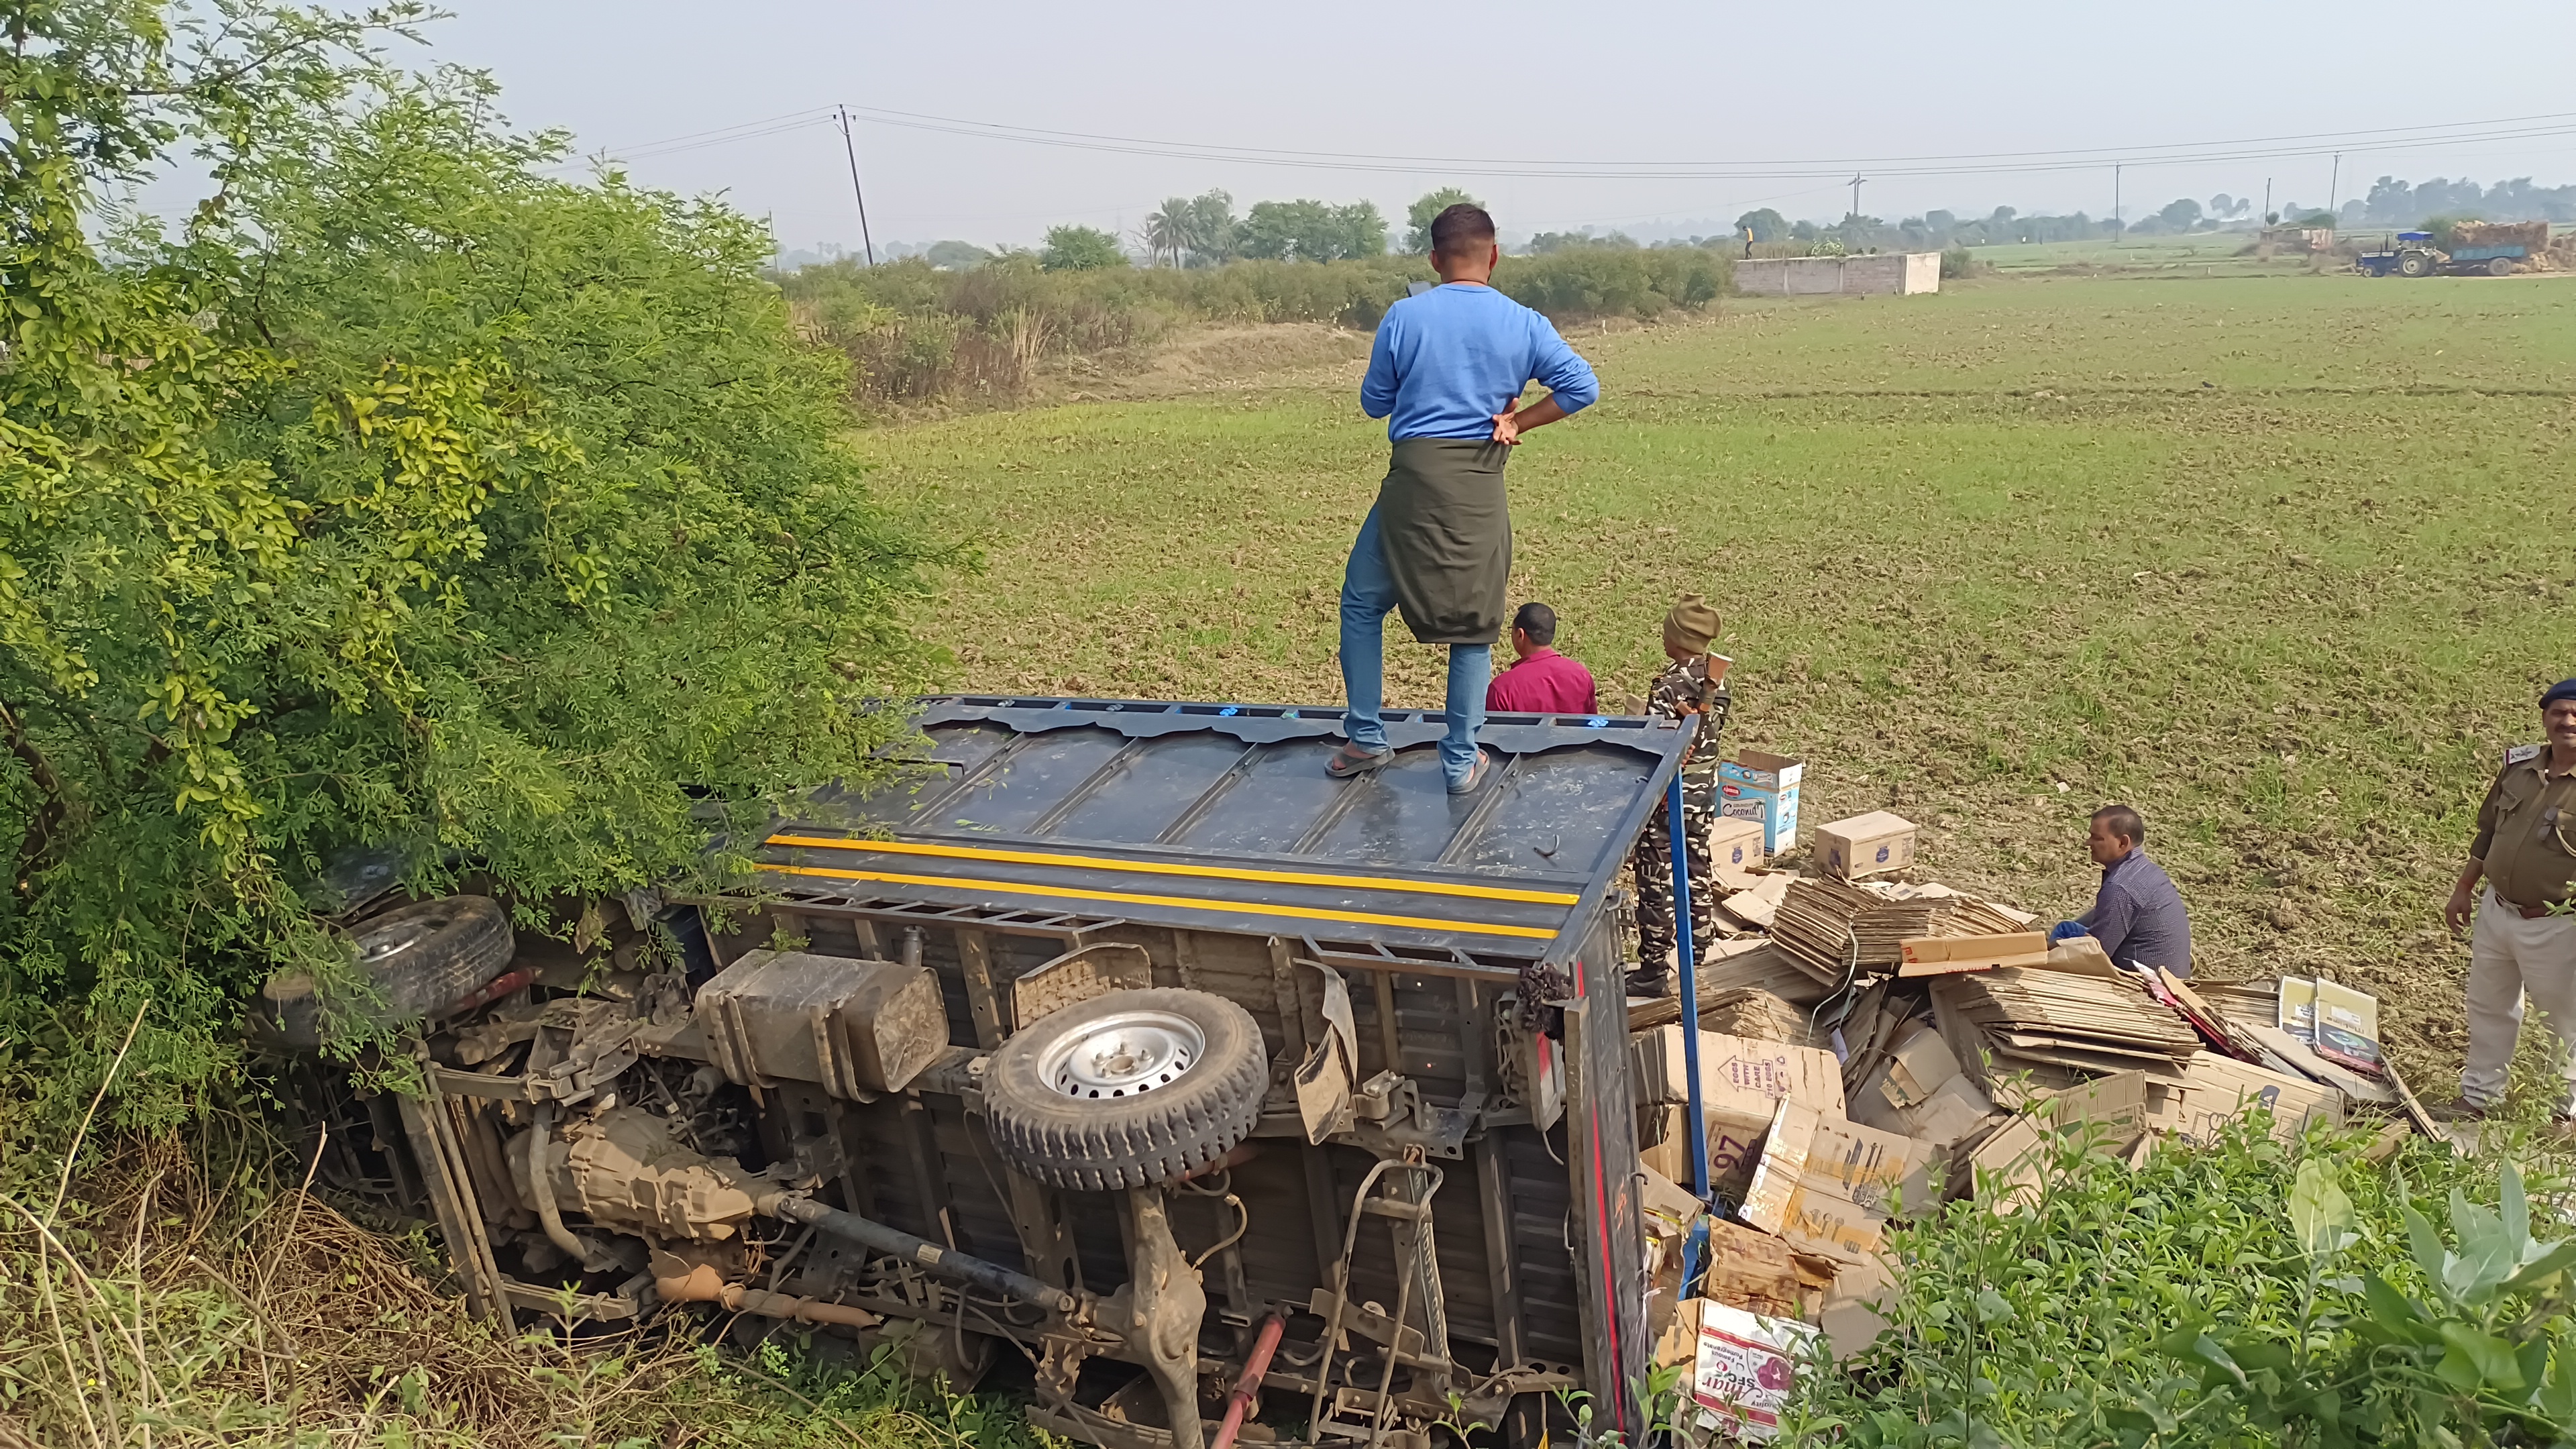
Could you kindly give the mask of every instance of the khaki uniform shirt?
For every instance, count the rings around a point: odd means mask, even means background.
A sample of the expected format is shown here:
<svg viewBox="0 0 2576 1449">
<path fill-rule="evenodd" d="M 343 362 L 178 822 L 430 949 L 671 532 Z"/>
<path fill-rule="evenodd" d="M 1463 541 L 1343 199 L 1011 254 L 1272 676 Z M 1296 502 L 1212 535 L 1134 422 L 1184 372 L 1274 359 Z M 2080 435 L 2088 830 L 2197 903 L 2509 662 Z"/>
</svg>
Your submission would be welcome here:
<svg viewBox="0 0 2576 1449">
<path fill-rule="evenodd" d="M 2547 745 L 2518 746 L 2508 751 L 2505 764 L 2482 804 L 2471 855 L 2484 863 L 2485 875 L 2501 901 L 2526 908 L 2565 902 L 2576 879 L 2576 770 L 2551 773 Z"/>
</svg>

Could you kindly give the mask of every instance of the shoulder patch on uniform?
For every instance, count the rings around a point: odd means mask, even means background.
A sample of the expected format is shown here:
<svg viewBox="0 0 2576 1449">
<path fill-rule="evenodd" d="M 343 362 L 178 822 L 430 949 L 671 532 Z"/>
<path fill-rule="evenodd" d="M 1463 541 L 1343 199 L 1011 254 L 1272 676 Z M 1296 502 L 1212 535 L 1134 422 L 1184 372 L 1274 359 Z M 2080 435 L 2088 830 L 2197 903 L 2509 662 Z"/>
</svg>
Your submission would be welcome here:
<svg viewBox="0 0 2576 1449">
<path fill-rule="evenodd" d="M 2512 766 L 2527 762 L 2537 757 L 2545 747 L 2541 744 L 2526 744 L 2507 748 L 2505 756 L 2505 765 Z"/>
</svg>

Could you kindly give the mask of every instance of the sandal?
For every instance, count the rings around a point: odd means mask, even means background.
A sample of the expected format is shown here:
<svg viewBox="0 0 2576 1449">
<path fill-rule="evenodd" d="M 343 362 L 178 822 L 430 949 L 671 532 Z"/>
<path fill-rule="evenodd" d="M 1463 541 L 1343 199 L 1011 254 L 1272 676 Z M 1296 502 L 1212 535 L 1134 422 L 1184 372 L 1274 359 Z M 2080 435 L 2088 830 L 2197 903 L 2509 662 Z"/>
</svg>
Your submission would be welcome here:
<svg viewBox="0 0 2576 1449">
<path fill-rule="evenodd" d="M 1346 779 L 1382 767 L 1390 761 L 1394 752 L 1391 748 L 1374 751 L 1362 749 L 1352 742 L 1345 741 L 1326 762 L 1326 774 L 1337 779 Z"/>
<path fill-rule="evenodd" d="M 1489 771 L 1490 757 L 1486 751 L 1479 746 L 1474 760 L 1465 776 L 1448 784 L 1448 792 L 1452 795 L 1463 795 L 1471 793 L 1481 785 Z"/>
</svg>

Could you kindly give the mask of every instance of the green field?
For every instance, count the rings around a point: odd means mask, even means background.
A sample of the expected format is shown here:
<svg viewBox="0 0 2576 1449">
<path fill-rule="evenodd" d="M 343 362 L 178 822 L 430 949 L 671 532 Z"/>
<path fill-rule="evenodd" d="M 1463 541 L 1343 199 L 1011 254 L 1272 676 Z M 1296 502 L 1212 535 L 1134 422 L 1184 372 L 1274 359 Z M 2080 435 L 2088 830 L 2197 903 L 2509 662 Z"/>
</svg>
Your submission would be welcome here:
<svg viewBox="0 0 2576 1449">
<path fill-rule="evenodd" d="M 2309 270 L 2311 260 L 2303 254 L 2287 254 L 2259 260 L 2250 255 L 2253 237 L 2240 231 L 2169 236 L 2140 236 L 2079 241 L 1985 246 L 1971 249 L 1973 258 L 2007 276 L 2061 269 L 2097 269 L 2195 277 L 2296 274 Z"/>
<path fill-rule="evenodd" d="M 1678 590 L 1704 591 L 1722 608 L 1738 686 L 1738 740 L 1807 757 L 1809 823 L 1885 806 L 1925 824 L 1927 869 L 2043 912 L 2072 912 L 2090 899 L 2082 820 L 2102 800 L 2132 800 L 2195 907 L 2205 963 L 2218 976 L 2323 969 L 2390 999 L 2400 1057 L 2435 1077 L 2456 1067 L 2461 951 L 2435 925 L 2478 798 L 2504 745 L 2534 737 L 2537 688 L 2576 669 L 2568 476 L 2576 457 L 2576 285 L 2545 279 L 2399 285 L 2329 275 L 2193 282 L 2071 278 L 1995 281 L 1916 299 L 1735 303 L 1705 323 L 1574 337 L 1603 372 L 1604 402 L 1528 443 L 1514 465 L 1518 593 L 1551 601 L 1612 700 L 1643 687 L 1657 654 L 1656 621 Z M 1354 365 L 1336 363 L 1199 396 L 979 415 L 861 434 L 882 484 L 986 543 L 988 571 L 955 587 L 928 624 L 956 653 L 955 681 L 975 689 L 1334 702 L 1334 606 L 1342 559 L 1383 467 L 1382 432 L 1356 413 Z M 1398 703 L 1436 703 L 1438 654 L 1391 644 L 1390 685 Z"/>
</svg>

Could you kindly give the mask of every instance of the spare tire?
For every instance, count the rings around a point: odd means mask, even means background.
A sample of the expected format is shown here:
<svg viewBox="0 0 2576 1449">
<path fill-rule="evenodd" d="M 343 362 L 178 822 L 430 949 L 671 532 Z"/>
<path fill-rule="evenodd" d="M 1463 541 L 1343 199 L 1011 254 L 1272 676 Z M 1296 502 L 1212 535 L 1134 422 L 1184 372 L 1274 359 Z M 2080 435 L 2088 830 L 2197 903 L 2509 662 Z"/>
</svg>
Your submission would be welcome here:
<svg viewBox="0 0 2576 1449">
<path fill-rule="evenodd" d="M 490 984 L 508 968 L 516 949 L 506 910 L 488 897 L 451 896 L 415 903 L 367 921 L 354 936 L 355 971 L 383 1000 L 356 1005 L 364 1020 L 384 1026 L 407 1024 L 457 1002 Z M 276 1028 L 290 1046 L 310 1049 L 322 1044 L 320 999 L 311 978 L 300 973 L 271 979 L 264 992 Z"/>
<path fill-rule="evenodd" d="M 1098 1191 L 1147 1186 L 1176 1179 L 1215 1163 L 1252 1133 L 1268 1083 L 1267 1057 L 1259 1026 L 1244 1008 L 1222 997 L 1193 989 L 1123 989 L 1057 1010 L 1016 1034 L 992 1055 L 982 1086 L 988 1130 L 997 1151 L 1016 1168 L 1044 1184 L 1065 1189 Z"/>
</svg>

